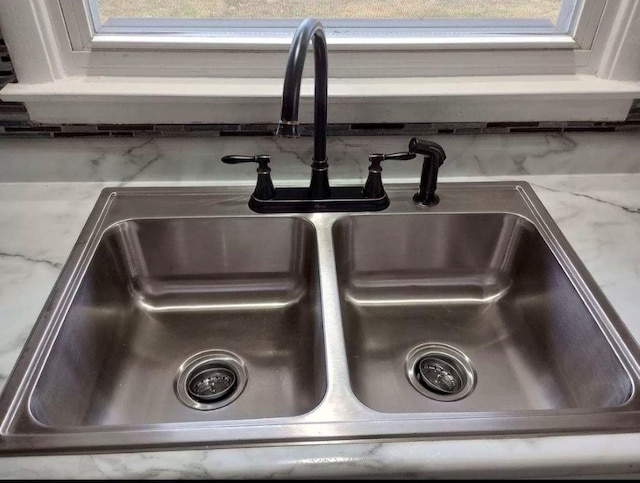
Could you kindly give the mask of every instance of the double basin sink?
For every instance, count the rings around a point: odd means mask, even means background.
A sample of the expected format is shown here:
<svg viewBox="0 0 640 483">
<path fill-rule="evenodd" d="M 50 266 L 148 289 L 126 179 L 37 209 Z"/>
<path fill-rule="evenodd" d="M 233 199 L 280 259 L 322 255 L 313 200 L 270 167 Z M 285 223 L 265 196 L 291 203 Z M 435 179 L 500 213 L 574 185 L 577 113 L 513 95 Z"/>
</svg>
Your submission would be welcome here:
<svg viewBox="0 0 640 483">
<path fill-rule="evenodd" d="M 640 429 L 638 349 L 626 329 L 529 186 L 518 182 L 441 184 L 439 206 L 424 209 L 411 202 L 412 186 L 397 185 L 387 189 L 392 205 L 381 213 L 253 214 L 246 205 L 250 192 L 243 188 L 121 188 L 104 190 L 75 246 L 0 398 L 0 453 L 75 452 L 342 441 L 630 431 Z"/>
</svg>

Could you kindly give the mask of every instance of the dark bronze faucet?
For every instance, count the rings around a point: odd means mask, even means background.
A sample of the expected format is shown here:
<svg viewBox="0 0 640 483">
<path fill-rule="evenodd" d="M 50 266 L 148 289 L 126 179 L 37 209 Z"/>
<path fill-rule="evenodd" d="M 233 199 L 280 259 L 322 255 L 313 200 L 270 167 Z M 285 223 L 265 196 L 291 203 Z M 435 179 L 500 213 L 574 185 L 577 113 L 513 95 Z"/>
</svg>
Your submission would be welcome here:
<svg viewBox="0 0 640 483">
<path fill-rule="evenodd" d="M 315 66 L 314 111 L 314 154 L 311 166 L 312 171 L 309 194 L 312 199 L 325 199 L 331 197 L 331 191 L 328 178 L 327 145 L 327 108 L 328 86 L 328 66 L 327 45 L 322 24 L 314 18 L 306 18 L 298 28 L 293 38 L 289 53 L 284 80 L 281 117 L 277 128 L 276 135 L 286 137 L 298 137 L 298 118 L 301 83 L 309 41 L 313 42 Z"/>
<path fill-rule="evenodd" d="M 306 18 L 295 32 L 289 52 L 284 81 L 281 116 L 275 135 L 286 137 L 297 137 L 299 133 L 299 106 L 302 77 L 309 42 L 313 42 L 315 66 L 314 115 L 314 153 L 311 165 L 311 180 L 308 188 L 274 188 L 270 176 L 270 157 L 264 154 L 252 156 L 229 155 L 222 158 L 223 162 L 230 164 L 253 162 L 258 163 L 258 182 L 249 202 L 249 207 L 258 213 L 284 213 L 330 211 L 378 211 L 389 207 L 389 199 L 382 184 L 381 161 L 392 160 L 400 161 L 414 159 L 417 154 L 423 154 L 425 158 L 420 190 L 415 199 L 416 203 L 423 205 L 436 205 L 435 185 L 437 178 L 437 170 L 444 160 L 444 151 L 437 144 L 426 141 L 411 140 L 408 152 L 370 155 L 369 175 L 364 186 L 330 187 L 328 175 L 327 142 L 328 62 L 326 40 L 322 24 L 314 18 Z"/>
</svg>

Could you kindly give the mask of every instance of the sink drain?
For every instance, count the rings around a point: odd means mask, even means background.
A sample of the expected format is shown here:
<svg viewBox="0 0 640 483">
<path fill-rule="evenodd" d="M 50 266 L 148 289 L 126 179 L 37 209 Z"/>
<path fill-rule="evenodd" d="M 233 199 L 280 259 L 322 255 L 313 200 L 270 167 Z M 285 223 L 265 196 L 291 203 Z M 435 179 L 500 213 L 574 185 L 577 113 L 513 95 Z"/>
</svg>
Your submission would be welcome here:
<svg viewBox="0 0 640 483">
<path fill-rule="evenodd" d="M 203 369 L 191 376 L 187 383 L 187 391 L 190 397 L 199 402 L 207 403 L 225 398 L 231 394 L 236 382 L 236 375 L 232 370 L 219 364 L 214 362 L 212 366 Z"/>
<path fill-rule="evenodd" d="M 410 382 L 415 389 L 425 396 L 440 401 L 454 401 L 464 398 L 474 389 L 476 381 L 475 372 L 468 357 L 456 348 L 445 344 L 430 343 L 418 346 L 411 350 L 407 356 L 405 364 L 406 373 Z"/>
<path fill-rule="evenodd" d="M 200 410 L 211 410 L 220 408 L 229 404 L 239 397 L 246 385 L 247 375 L 244 361 L 238 356 L 230 352 L 221 350 L 211 350 L 196 354 L 188 359 L 180 366 L 175 381 L 175 391 L 178 398 L 182 403 L 192 408 Z"/>
<path fill-rule="evenodd" d="M 426 356 L 417 363 L 417 373 L 419 380 L 427 389 L 439 394 L 457 394 L 463 389 L 464 376 L 462 376 L 455 366 L 441 357 L 435 356 Z"/>
</svg>

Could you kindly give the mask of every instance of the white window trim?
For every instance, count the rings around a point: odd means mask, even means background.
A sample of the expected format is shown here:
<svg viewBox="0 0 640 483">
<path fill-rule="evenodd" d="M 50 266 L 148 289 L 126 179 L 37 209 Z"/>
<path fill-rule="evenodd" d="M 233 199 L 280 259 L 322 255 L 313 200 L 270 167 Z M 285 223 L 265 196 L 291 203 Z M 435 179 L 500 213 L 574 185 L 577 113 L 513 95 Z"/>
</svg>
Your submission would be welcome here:
<svg viewBox="0 0 640 483">
<path fill-rule="evenodd" d="M 328 43 L 332 50 L 394 50 L 457 49 L 484 50 L 493 48 L 510 49 L 531 48 L 535 49 L 572 48 L 588 45 L 593 39 L 597 25 L 590 22 L 593 17 L 599 20 L 607 0 L 573 0 L 563 5 L 556 27 L 544 20 L 440 20 L 404 21 L 400 24 L 393 20 L 323 20 Z M 298 22 L 294 20 L 262 21 L 257 20 L 111 19 L 103 26 L 98 23 L 99 14 L 95 0 L 59 0 L 67 25 L 73 51 L 106 50 L 199 50 L 203 49 L 248 50 L 288 50 L 292 34 Z M 574 9 L 580 11 L 579 22 L 573 26 Z"/>
<path fill-rule="evenodd" d="M 640 97 L 640 50 L 636 33 L 640 27 L 640 8 L 634 0 L 593 0 L 586 2 L 587 13 L 574 32 L 575 39 L 562 46 L 511 46 L 514 50 L 503 49 L 497 44 L 470 47 L 462 42 L 454 52 L 437 49 L 391 51 L 361 44 L 359 51 L 330 47 L 330 122 L 391 122 L 565 120 L 623 120 L 634 98 Z M 76 8 L 82 0 L 0 0 L 0 23 L 10 49 L 20 83 L 6 86 L 0 94 L 2 100 L 24 102 L 33 120 L 44 122 L 170 123 L 175 122 L 274 122 L 278 115 L 287 42 L 258 51 L 198 50 L 187 44 L 177 51 L 139 49 L 141 39 L 129 39 L 130 45 L 113 50 L 103 45 L 91 50 L 74 50 L 73 45 L 86 46 L 97 40 L 83 31 L 79 20 L 77 29 L 65 27 L 62 6 Z M 312 90 L 304 86 L 302 120 L 309 119 Z M 585 48 L 573 51 L 575 41 Z"/>
<path fill-rule="evenodd" d="M 571 12 L 564 12 L 561 29 L 568 29 L 570 34 L 540 35 L 493 35 L 450 37 L 403 35 L 392 30 L 392 35 L 365 36 L 340 34 L 340 29 L 327 29 L 331 60 L 330 71 L 332 77 L 340 78 L 475 75 L 508 75 L 589 73 L 590 48 L 608 0 L 583 0 L 578 3 L 580 22 L 571 26 Z M 64 40 L 70 39 L 71 46 L 61 45 L 65 50 L 68 75 L 98 76 L 103 75 L 126 76 L 148 76 L 150 71 L 165 77 L 239 77 L 276 78 L 282 76 L 293 27 L 266 36 L 252 28 L 250 37 L 231 33 L 215 36 L 153 34 L 149 35 L 116 35 L 97 31 L 88 11 L 92 3 L 86 0 L 52 0 L 48 7 L 59 1 L 56 12 L 50 12 L 55 29 L 64 33 Z"/>
</svg>

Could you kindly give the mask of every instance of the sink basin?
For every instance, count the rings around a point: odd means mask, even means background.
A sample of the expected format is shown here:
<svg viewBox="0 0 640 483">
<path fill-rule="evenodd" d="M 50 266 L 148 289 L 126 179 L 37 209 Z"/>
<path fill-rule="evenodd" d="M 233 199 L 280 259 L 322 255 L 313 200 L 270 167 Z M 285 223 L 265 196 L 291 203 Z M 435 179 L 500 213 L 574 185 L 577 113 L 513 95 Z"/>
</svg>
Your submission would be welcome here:
<svg viewBox="0 0 640 483">
<path fill-rule="evenodd" d="M 246 206 L 252 190 L 243 188 L 116 188 L 103 191 L 51 293 L 0 398 L 0 453 L 89 452 L 339 441 L 581 433 L 640 430 L 639 351 L 634 340 L 529 186 L 520 182 L 440 184 L 440 205 L 426 208 L 412 203 L 413 185 L 386 186 L 391 206 L 380 213 L 255 214 Z"/>
<path fill-rule="evenodd" d="M 300 218 L 173 218 L 124 221 L 106 229 L 75 294 L 45 366 L 32 394 L 30 408 L 37 422 L 52 427 L 165 423 L 169 422 L 261 418 L 298 415 L 309 411 L 321 401 L 326 386 L 316 248 L 313 226 Z M 197 410 L 180 402 L 171 383 L 183 362 L 193 355 L 210 350 L 230 351 L 242 362 L 251 381 L 236 402 L 213 411 Z M 269 242 L 257 248 L 255 234 L 269 232 Z"/>
<path fill-rule="evenodd" d="M 384 412 L 504 411 L 610 407 L 623 405 L 632 395 L 633 383 L 600 328 L 534 225 L 523 217 L 508 213 L 475 213 L 471 214 L 452 214 L 380 216 L 352 216 L 341 219 L 334 226 L 337 264 L 350 378 L 356 396 L 370 408 Z M 430 398 L 407 383 L 405 360 L 414 347 L 433 343 L 453 346 L 466 355 L 477 380 L 471 394 L 448 402 Z"/>
</svg>

